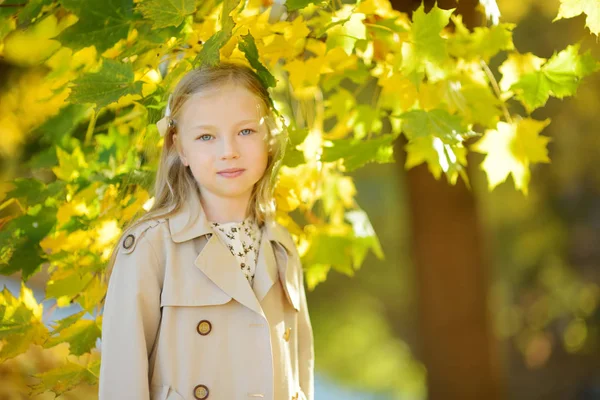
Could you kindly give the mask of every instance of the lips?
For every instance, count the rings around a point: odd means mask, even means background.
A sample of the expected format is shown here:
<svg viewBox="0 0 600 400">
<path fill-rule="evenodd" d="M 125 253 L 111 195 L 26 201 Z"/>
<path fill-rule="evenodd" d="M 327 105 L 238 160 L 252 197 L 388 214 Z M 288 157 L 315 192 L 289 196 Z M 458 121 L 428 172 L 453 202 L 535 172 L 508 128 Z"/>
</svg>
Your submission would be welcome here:
<svg viewBox="0 0 600 400">
<path fill-rule="evenodd" d="M 228 178 L 234 178 L 240 176 L 245 170 L 246 169 L 234 168 L 229 168 L 231 169 L 226 169 L 218 172 L 218 173 L 221 177 Z"/>
<path fill-rule="evenodd" d="M 231 169 L 227 169 L 219 171 L 218 172 L 219 174 L 224 173 L 234 173 L 244 171 L 244 169 L 240 168 L 229 168 Z"/>
</svg>

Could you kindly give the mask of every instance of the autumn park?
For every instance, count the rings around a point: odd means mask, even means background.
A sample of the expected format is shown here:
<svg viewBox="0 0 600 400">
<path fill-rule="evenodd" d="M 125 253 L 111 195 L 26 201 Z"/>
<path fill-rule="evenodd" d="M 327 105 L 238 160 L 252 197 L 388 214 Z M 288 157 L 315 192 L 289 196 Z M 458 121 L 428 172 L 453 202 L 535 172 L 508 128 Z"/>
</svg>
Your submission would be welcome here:
<svg viewBox="0 0 600 400">
<path fill-rule="evenodd" d="M 0 400 L 47 399 L 233 400 L 259 398 L 269 400 L 600 400 L 600 1 L 587 0 L 0 0 Z"/>
</svg>

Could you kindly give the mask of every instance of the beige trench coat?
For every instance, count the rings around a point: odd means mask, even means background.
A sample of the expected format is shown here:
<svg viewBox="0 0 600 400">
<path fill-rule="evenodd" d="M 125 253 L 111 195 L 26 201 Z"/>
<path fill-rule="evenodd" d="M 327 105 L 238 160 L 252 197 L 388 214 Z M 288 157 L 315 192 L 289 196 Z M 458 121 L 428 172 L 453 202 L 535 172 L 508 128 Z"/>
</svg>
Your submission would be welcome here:
<svg viewBox="0 0 600 400">
<path fill-rule="evenodd" d="M 250 286 L 229 249 L 213 234 L 196 193 L 177 214 L 169 218 L 142 223 L 122 239 L 111 275 L 104 307 L 101 350 L 102 354 L 99 387 L 99 400 L 165 400 L 202 399 L 227 400 L 250 399 L 280 400 L 285 399 L 314 400 L 314 358 L 313 335 L 306 301 L 301 264 L 294 242 L 286 229 L 272 221 L 265 225 L 255 273 L 254 287 Z"/>
</svg>

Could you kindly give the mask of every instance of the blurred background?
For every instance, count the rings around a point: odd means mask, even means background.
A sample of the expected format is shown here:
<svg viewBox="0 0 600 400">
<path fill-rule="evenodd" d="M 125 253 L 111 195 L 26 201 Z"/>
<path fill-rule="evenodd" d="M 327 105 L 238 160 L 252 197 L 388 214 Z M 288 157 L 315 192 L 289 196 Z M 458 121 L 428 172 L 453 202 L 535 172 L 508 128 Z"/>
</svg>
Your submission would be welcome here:
<svg viewBox="0 0 600 400">
<path fill-rule="evenodd" d="M 489 359 L 495 367 L 489 374 L 499 398 L 519 400 L 546 399 L 600 399 L 600 76 L 596 74 L 580 87 L 575 99 L 551 99 L 545 108 L 532 113 L 536 119 L 552 118 L 544 134 L 552 138 L 549 148 L 552 164 L 534 166 L 529 197 L 515 191 L 510 181 L 489 192 L 481 170 L 471 169 L 473 207 L 454 201 L 459 191 L 439 189 L 435 192 L 448 195 L 427 206 L 420 206 L 413 192 L 433 190 L 423 167 L 405 173 L 399 150 L 397 165 L 369 165 L 354 174 L 358 192 L 358 200 L 370 216 L 387 258 L 382 262 L 371 255 L 354 278 L 332 274 L 308 296 L 317 339 L 317 365 L 322 373 L 347 385 L 380 391 L 382 399 L 417 399 L 436 392 L 435 381 L 426 386 L 426 363 L 445 372 L 449 380 L 455 371 L 462 381 L 444 385 L 465 387 L 463 393 L 483 382 L 474 362 L 473 370 L 456 358 Z M 552 23 L 559 6 L 558 0 L 497 0 L 504 22 L 517 22 L 513 40 L 519 53 L 531 52 L 546 58 L 569 44 L 582 40 L 582 48 L 589 48 L 597 59 L 600 53 L 596 37 L 588 33 L 584 16 Z M 479 269 L 465 276 L 470 257 L 455 254 L 440 241 L 473 244 L 472 253 L 480 252 Z M 465 311 L 478 305 L 464 303 L 478 302 L 488 313 L 492 330 L 485 341 L 472 332 L 482 328 Z M 441 348 L 472 339 L 465 352 Z M 478 240 L 471 239 L 459 226 L 478 227 Z M 500 56 L 492 60 L 492 71 L 506 59 Z M 479 165 L 483 158 L 472 153 L 471 164 Z M 431 347 L 454 358 L 435 357 Z M 433 297 L 447 304 L 431 306 Z M 445 251 L 427 258 L 422 253 Z M 434 398 L 458 398 L 438 393 Z M 441 262 L 424 266 L 424 262 L 436 259 Z"/>
<path fill-rule="evenodd" d="M 576 97 L 562 101 L 551 97 L 546 107 L 533 113 L 535 119 L 553 119 L 543 133 L 553 139 L 549 146 L 552 164 L 533 166 L 529 196 L 525 197 L 509 182 L 488 193 L 483 171 L 471 169 L 472 190 L 447 187 L 443 181 L 436 182 L 422 166 L 405 173 L 403 166 L 402 143 L 397 143 L 397 164 L 371 164 L 354 173 L 359 203 L 369 215 L 387 258 L 382 262 L 371 254 L 353 278 L 333 272 L 307 296 L 314 330 L 317 374 L 316 399 L 410 399 L 445 398 L 438 390 L 448 386 L 467 394 L 483 385 L 499 399 L 564 399 L 583 400 L 600 399 L 600 131 L 600 74 L 594 74 L 579 89 Z M 600 60 L 600 46 L 585 27 L 584 16 L 552 23 L 559 7 L 558 0 L 498 0 L 503 22 L 518 22 L 513 41 L 520 53 L 531 52 L 545 58 L 579 40 Z M 0 399 L 15 399 L 23 372 L 57 362 L 68 353 L 64 347 L 56 346 L 57 360 L 44 360 L 34 349 L 10 362 L 0 365 Z M 43 303 L 48 322 L 65 317 L 70 309 L 52 309 L 53 304 Z M 95 398 L 95 387 L 82 388 L 59 398 Z M 44 297 L 42 290 L 46 276 L 41 272 L 28 285 L 41 288 L 35 294 L 40 302 Z M 17 279 L 0 278 L 16 296 L 20 287 Z M 418 202 L 422 193 L 436 193 L 435 202 Z M 483 155 L 471 154 L 470 163 L 480 165 Z M 502 56 L 492 59 L 492 71 L 505 60 Z"/>
</svg>

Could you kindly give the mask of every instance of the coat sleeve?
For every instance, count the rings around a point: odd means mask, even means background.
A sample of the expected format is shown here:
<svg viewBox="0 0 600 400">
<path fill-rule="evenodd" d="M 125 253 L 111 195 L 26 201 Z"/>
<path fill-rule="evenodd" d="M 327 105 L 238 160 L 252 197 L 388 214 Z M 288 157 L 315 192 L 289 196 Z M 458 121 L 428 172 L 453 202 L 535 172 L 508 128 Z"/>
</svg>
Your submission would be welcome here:
<svg viewBox="0 0 600 400">
<path fill-rule="evenodd" d="M 307 400 L 314 400 L 314 362 L 315 358 L 314 351 L 313 332 L 309 314 L 304 285 L 304 279 L 302 267 L 300 267 L 300 306 L 298 326 L 299 366 L 299 371 L 300 387 L 306 399 Z"/>
<path fill-rule="evenodd" d="M 120 244 L 115 260 L 109 282 L 104 305 L 101 344 L 101 365 L 99 381 L 99 400 L 127 399 L 132 400 L 148 400 L 150 396 L 149 391 L 149 356 L 154 344 L 161 317 L 160 304 L 160 292 L 161 280 L 159 270 L 159 260 L 150 242 L 143 236 L 136 238 L 135 249 L 130 252 L 124 251 Z"/>
</svg>

